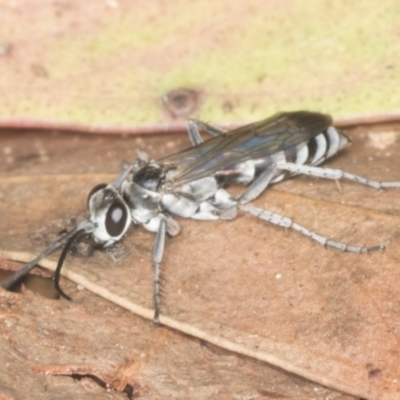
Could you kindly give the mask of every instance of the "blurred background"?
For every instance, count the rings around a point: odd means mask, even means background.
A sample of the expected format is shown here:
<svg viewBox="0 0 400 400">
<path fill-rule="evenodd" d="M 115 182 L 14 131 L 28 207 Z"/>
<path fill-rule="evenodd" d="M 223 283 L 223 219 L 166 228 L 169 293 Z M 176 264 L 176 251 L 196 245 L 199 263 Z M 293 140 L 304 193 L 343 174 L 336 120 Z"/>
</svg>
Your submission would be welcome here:
<svg viewBox="0 0 400 400">
<path fill-rule="evenodd" d="M 63 0 L 0 0 L 0 125 L 7 126 L 66 127 L 97 131 L 138 132 L 165 130 L 183 127 L 185 119 L 192 117 L 216 123 L 239 123 L 259 120 L 279 110 L 309 109 L 331 113 L 335 118 L 396 112 L 400 103 L 400 70 L 398 64 L 400 49 L 400 3 L 395 0 L 382 0 L 378 3 L 365 0 L 357 0 L 352 2 L 320 0 L 250 0 L 239 2 L 224 0 L 177 0 L 172 2 L 163 0 L 111 0 L 95 1 Z"/>
</svg>

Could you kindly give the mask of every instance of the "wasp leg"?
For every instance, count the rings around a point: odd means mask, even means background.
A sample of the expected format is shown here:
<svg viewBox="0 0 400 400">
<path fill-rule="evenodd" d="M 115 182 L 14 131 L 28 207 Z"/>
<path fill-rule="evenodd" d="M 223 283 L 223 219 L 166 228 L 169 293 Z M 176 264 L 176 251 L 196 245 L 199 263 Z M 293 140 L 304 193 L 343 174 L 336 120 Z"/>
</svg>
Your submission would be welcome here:
<svg viewBox="0 0 400 400">
<path fill-rule="evenodd" d="M 114 263 L 118 263 L 118 262 L 126 257 L 133 250 L 128 250 L 124 245 L 122 242 L 118 242 L 113 245 L 107 248 L 106 249 L 109 257 Z"/>
<path fill-rule="evenodd" d="M 237 198 L 238 203 L 245 204 L 253 200 L 259 196 L 268 186 L 272 179 L 276 176 L 277 170 L 274 166 L 262 172 L 260 176 L 255 179 L 242 195 Z"/>
<path fill-rule="evenodd" d="M 299 174 L 308 175 L 321 178 L 336 180 L 341 179 L 345 179 L 364 185 L 372 187 L 377 189 L 390 188 L 400 188 L 400 182 L 392 181 L 394 182 L 384 182 L 376 181 L 349 173 L 339 169 L 335 169 L 300 165 L 289 163 L 277 163 L 276 168 L 294 173 L 295 174 Z"/>
<path fill-rule="evenodd" d="M 153 270 L 154 290 L 153 297 L 155 313 L 153 319 L 155 323 L 159 322 L 160 309 L 161 305 L 161 283 L 160 285 L 161 277 L 160 266 L 163 256 L 166 232 L 166 220 L 162 219 L 157 233 L 153 253 Z"/>
<path fill-rule="evenodd" d="M 119 190 L 126 179 L 127 177 L 130 173 L 133 167 L 134 166 L 130 166 L 124 170 L 114 181 L 111 185 L 117 190 Z"/>
<path fill-rule="evenodd" d="M 204 141 L 200 134 L 199 130 L 202 130 L 206 132 L 215 137 L 222 135 L 225 133 L 223 130 L 219 129 L 195 119 L 189 119 L 187 122 L 187 127 L 189 136 L 191 141 L 194 146 L 198 145 L 204 142 Z"/>
<path fill-rule="evenodd" d="M 326 238 L 294 222 L 289 218 L 269 212 L 265 210 L 248 205 L 243 205 L 239 207 L 244 211 L 249 213 L 261 219 L 276 225 L 295 230 L 324 246 L 330 246 L 344 251 L 358 253 L 363 253 L 363 254 L 378 250 L 384 250 L 384 245 L 378 245 L 370 247 L 356 246 L 350 246 L 343 243 L 334 241 Z"/>
</svg>

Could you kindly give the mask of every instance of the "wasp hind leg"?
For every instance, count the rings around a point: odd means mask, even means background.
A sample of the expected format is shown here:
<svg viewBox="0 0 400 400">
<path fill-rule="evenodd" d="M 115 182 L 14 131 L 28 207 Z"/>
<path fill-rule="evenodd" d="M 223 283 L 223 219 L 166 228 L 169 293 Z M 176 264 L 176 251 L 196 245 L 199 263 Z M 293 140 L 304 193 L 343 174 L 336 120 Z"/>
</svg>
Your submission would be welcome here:
<svg viewBox="0 0 400 400">
<path fill-rule="evenodd" d="M 327 179 L 337 180 L 342 179 L 346 179 L 356 183 L 371 187 L 378 189 L 391 188 L 400 188 L 400 182 L 395 181 L 391 182 L 383 182 L 371 180 L 367 178 L 349 173 L 339 169 L 335 169 L 322 167 L 318 167 L 294 164 L 295 163 L 278 163 L 275 168 L 296 174 L 307 175 Z"/>
<path fill-rule="evenodd" d="M 200 134 L 199 130 L 204 131 L 215 137 L 225 134 L 225 131 L 214 127 L 208 124 L 195 119 L 189 119 L 187 122 L 187 126 L 189 137 L 193 145 L 194 146 L 198 145 L 204 142 L 204 141 Z"/>
<path fill-rule="evenodd" d="M 344 251 L 364 254 L 379 250 L 384 250 L 384 245 L 378 245 L 370 247 L 358 246 L 352 246 L 339 242 L 334 241 L 324 237 L 294 222 L 289 218 L 249 205 L 241 205 L 240 208 L 244 211 L 272 224 L 295 230 L 322 245 L 332 247 Z"/>
<path fill-rule="evenodd" d="M 244 193 L 237 198 L 237 202 L 240 204 L 245 204 L 252 201 L 258 197 L 268 186 L 272 179 L 276 176 L 277 171 L 278 170 L 274 167 L 267 169 L 258 176 L 248 187 Z"/>
</svg>

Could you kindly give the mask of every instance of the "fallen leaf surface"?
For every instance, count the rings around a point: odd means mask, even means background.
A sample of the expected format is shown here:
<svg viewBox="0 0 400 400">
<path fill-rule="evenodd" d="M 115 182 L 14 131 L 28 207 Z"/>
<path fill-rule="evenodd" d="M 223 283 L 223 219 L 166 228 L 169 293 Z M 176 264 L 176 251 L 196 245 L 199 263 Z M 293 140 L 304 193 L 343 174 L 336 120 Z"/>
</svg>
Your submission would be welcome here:
<svg viewBox="0 0 400 400">
<path fill-rule="evenodd" d="M 1 302 L 1 341 L 0 392 L 1 398 L 12 399 L 26 398 L 30 395 L 36 399 L 127 399 L 130 392 L 132 398 L 154 399 L 169 398 L 179 399 L 196 398 L 200 399 L 219 398 L 239 399 L 249 397 L 266 399 L 278 396 L 282 398 L 308 398 L 323 399 L 328 397 L 342 400 L 351 399 L 339 393 L 248 358 L 231 353 L 204 342 L 184 336 L 172 330 L 157 326 L 87 292 L 72 308 L 68 303 L 45 299 L 30 292 L 20 295 L 2 292 L 0 296 Z"/>
<path fill-rule="evenodd" d="M 94 389 L 106 396 L 103 388 L 87 378 L 94 376 L 114 390 L 111 395 L 118 399 L 127 386 L 143 398 L 173 397 L 209 398 L 213 396 L 269 398 L 277 393 L 284 398 L 326 398 L 327 392 L 318 383 L 346 394 L 369 399 L 397 399 L 400 391 L 398 358 L 400 319 L 399 266 L 398 189 L 380 191 L 341 181 L 341 191 L 334 182 L 298 177 L 268 189 L 254 204 L 286 216 L 327 237 L 348 243 L 366 245 L 387 244 L 386 250 L 365 255 L 343 253 L 333 249 L 326 249 L 295 232 L 272 226 L 243 213 L 231 221 L 204 222 L 181 220 L 182 234 L 167 241 L 162 270 L 166 279 L 161 321 L 173 325 L 174 321 L 192 329 L 191 333 L 204 341 L 199 342 L 164 327 L 159 327 L 93 295 L 65 279 L 61 281 L 64 290 L 74 298 L 74 303 L 44 299 L 27 291 L 21 295 L 1 292 L 1 337 L 3 393 L 10 398 L 20 398 L 20 391 L 35 387 L 45 400 L 67 383 L 89 397 Z M 64 229 L 85 216 L 86 195 L 95 184 L 112 181 L 122 168 L 122 161 L 132 162 L 139 148 L 158 158 L 186 147 L 189 141 L 182 136 L 138 138 L 128 137 L 115 138 L 34 132 L 18 135 L 2 132 L 3 158 L 0 162 L 1 255 L 23 252 L 38 254 Z M 66 270 L 125 301 L 128 309 L 133 303 L 148 310 L 152 309 L 152 280 L 151 257 L 154 235 L 133 227 L 124 240 L 125 257 L 114 263 L 106 251 L 87 258 L 67 257 Z M 328 165 L 377 179 L 399 180 L 397 160 L 400 153 L 398 141 L 383 149 L 371 140 L 367 127 L 352 131 L 353 145 Z M 305 377 L 316 384 L 286 375 L 280 369 Z M 212 343 L 243 354 L 248 358 L 216 348 Z M 286 379 L 277 392 L 272 388 L 279 379 Z M 272 368 L 260 361 L 265 361 L 281 369 Z M 71 382 L 71 376 L 83 379 Z M 65 398 L 73 398 L 67 390 Z M 29 376 L 25 386 L 23 376 Z"/>
</svg>

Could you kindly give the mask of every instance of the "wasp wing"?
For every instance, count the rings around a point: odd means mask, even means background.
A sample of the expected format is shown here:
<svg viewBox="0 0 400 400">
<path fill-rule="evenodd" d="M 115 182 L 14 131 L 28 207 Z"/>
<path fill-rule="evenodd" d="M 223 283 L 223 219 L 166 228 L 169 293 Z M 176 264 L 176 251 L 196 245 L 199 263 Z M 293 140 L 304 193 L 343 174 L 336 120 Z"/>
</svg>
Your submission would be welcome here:
<svg viewBox="0 0 400 400">
<path fill-rule="evenodd" d="M 209 140 L 203 143 L 159 160 L 159 164 L 168 169 L 173 169 L 170 182 L 176 187 L 186 183 L 223 172 L 225 176 L 231 170 L 236 173 L 234 166 L 251 159 L 255 160 L 265 158 L 266 162 L 265 166 L 268 167 L 268 157 L 283 150 L 287 156 L 293 154 L 299 149 L 299 145 L 305 144 L 330 126 L 332 122 L 331 116 L 313 112 L 300 111 L 296 112 L 284 112 L 276 114 L 264 120 L 244 126 Z"/>
</svg>

